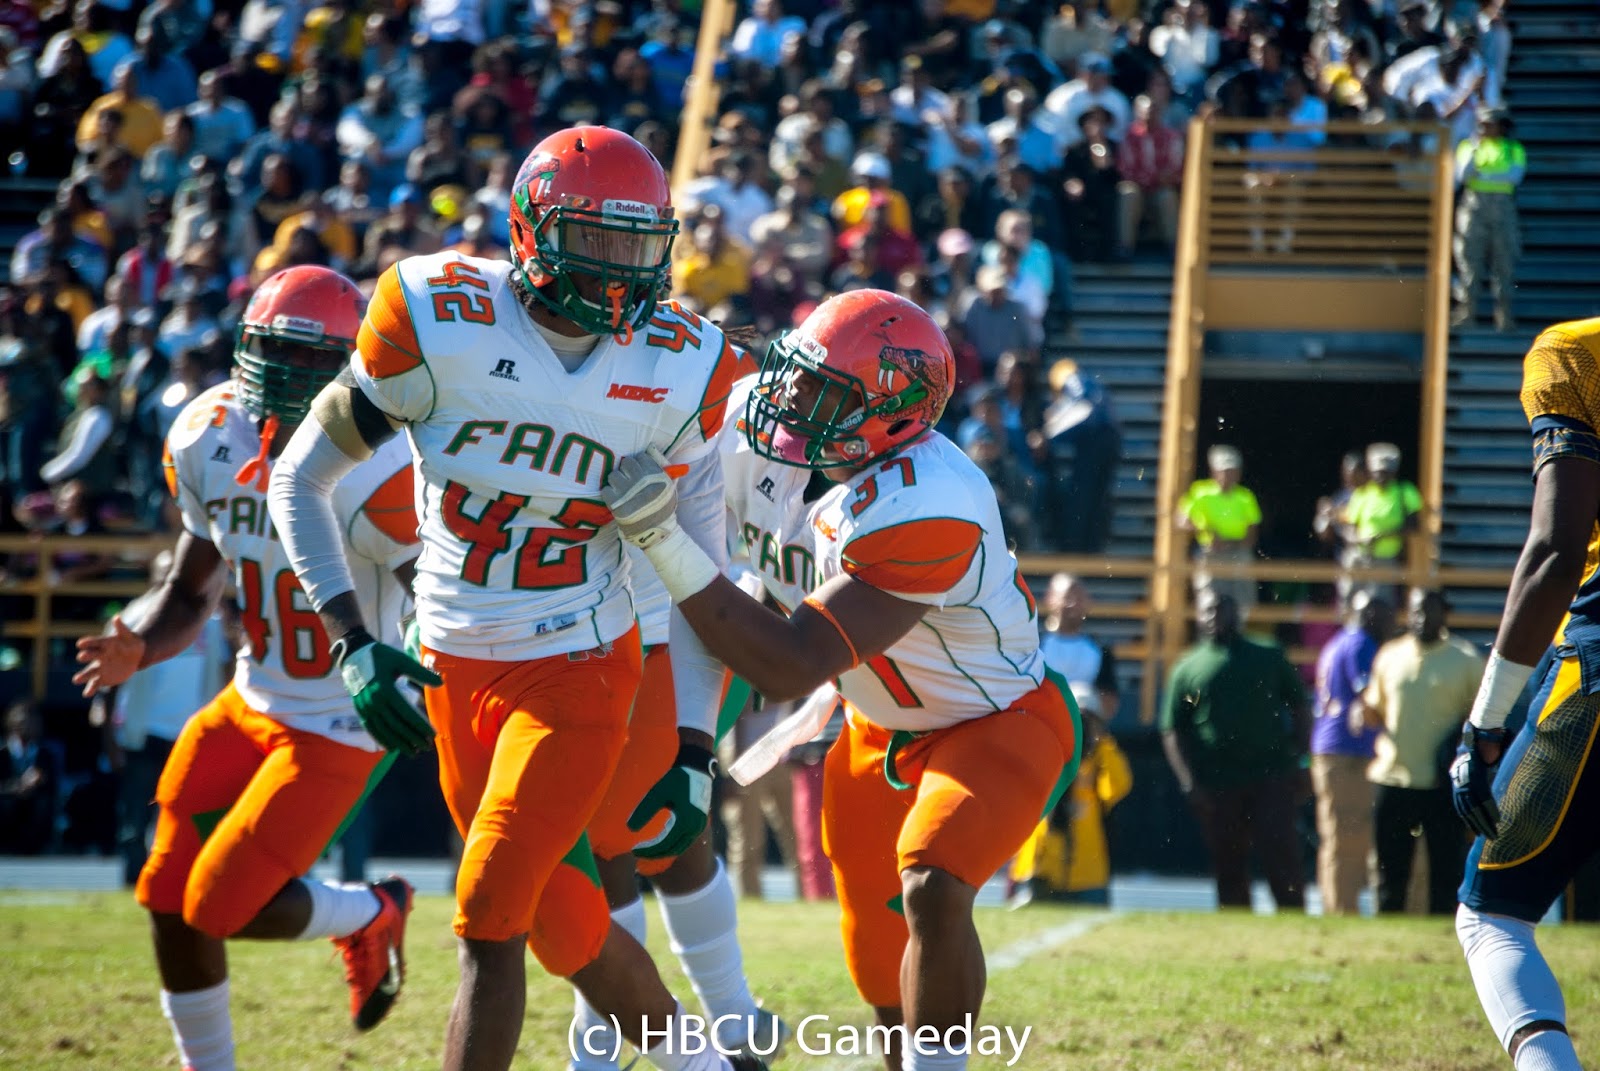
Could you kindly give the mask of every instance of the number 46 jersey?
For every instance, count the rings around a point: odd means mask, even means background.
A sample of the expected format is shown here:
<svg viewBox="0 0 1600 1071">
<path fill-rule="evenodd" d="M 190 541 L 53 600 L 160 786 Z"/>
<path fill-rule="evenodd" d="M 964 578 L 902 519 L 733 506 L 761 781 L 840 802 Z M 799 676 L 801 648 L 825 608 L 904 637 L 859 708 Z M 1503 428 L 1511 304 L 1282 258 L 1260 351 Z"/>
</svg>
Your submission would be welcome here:
<svg viewBox="0 0 1600 1071">
<path fill-rule="evenodd" d="M 433 651 L 491 661 L 518 661 L 581 651 L 616 640 L 633 626 L 636 614 L 623 542 L 599 493 L 619 459 L 657 447 L 683 469 L 679 496 L 721 500 L 721 467 L 713 444 L 740 360 L 717 327 L 673 306 L 663 306 L 629 339 L 603 337 L 575 371 L 568 372 L 532 321 L 513 287 L 510 263 L 443 254 L 406 258 L 381 276 L 362 326 L 351 367 L 358 387 L 377 408 L 405 425 L 422 475 L 421 534 L 424 546 L 415 587 L 422 640 Z"/>
<path fill-rule="evenodd" d="M 235 480 L 240 466 L 260 450 L 260 438 L 253 417 L 235 401 L 232 383 L 224 383 L 199 396 L 180 413 L 167 438 L 165 463 L 168 485 L 177 502 L 186 532 L 217 547 L 232 573 L 245 641 L 236 664 L 234 682 L 246 705 L 287 725 L 371 751 L 380 749 L 360 725 L 333 661 L 324 629 L 305 597 L 269 516 L 266 492 Z M 392 646 L 400 643 L 399 621 L 409 608 L 409 598 L 392 571 L 420 553 L 414 504 L 415 483 L 409 450 L 396 438 L 351 472 L 335 489 L 333 501 L 363 616 L 373 634 Z"/>
<path fill-rule="evenodd" d="M 875 462 L 808 503 L 804 500 L 811 472 L 758 457 L 748 445 L 742 416 L 754 376 L 736 383 L 729 402 L 730 426 L 721 435 L 731 539 L 776 601 L 791 610 L 823 583 L 845 574 L 897 597 L 930 607 L 920 622 L 882 654 L 841 675 L 838 689 L 855 713 L 890 730 L 929 731 L 1003 710 L 1044 681 L 1046 669 L 1039 645 L 1035 607 L 1004 537 L 997 503 L 990 483 L 957 446 L 935 431 L 926 434 L 887 460 Z"/>
</svg>

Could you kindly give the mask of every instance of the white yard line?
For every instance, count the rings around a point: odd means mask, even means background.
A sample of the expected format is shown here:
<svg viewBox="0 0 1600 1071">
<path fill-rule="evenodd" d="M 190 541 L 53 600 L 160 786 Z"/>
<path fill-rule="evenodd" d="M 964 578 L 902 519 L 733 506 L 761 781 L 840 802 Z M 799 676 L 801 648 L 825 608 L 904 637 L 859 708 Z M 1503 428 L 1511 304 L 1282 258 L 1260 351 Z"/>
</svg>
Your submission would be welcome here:
<svg viewBox="0 0 1600 1071">
<path fill-rule="evenodd" d="M 1003 946 L 985 957 L 989 977 L 1014 969 L 1043 954 L 1077 939 L 1113 919 L 1115 915 L 1108 913 L 1084 915 Z M 811 1057 L 792 1042 L 779 1066 L 807 1071 L 874 1071 L 884 1066 L 879 1056 Z"/>
</svg>

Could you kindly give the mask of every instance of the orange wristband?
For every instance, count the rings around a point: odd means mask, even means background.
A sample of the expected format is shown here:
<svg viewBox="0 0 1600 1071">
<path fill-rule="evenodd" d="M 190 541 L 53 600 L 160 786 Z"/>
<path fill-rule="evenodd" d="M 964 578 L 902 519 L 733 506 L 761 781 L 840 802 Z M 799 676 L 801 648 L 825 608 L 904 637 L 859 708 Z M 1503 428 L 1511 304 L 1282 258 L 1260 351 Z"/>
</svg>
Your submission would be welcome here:
<svg viewBox="0 0 1600 1071">
<path fill-rule="evenodd" d="M 853 643 L 841 625 L 832 613 L 823 605 L 813 597 L 807 597 L 803 602 L 833 626 L 849 652 L 851 659 L 851 664 L 849 668 L 853 669 L 860 665 L 859 655 Z"/>
</svg>

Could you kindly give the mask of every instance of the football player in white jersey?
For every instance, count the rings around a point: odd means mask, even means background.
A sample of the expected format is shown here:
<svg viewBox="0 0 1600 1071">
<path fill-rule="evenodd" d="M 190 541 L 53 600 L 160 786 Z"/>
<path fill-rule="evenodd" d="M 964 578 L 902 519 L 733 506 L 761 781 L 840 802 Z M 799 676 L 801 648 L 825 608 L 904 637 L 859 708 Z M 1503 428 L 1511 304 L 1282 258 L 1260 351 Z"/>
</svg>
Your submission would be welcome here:
<svg viewBox="0 0 1600 1071">
<path fill-rule="evenodd" d="M 412 904 L 412 888 L 398 877 L 368 885 L 341 886 L 302 879 L 389 764 L 383 750 L 361 726 L 338 675 L 323 627 L 307 603 L 267 514 L 267 465 L 308 411 L 313 396 L 347 364 L 366 302 L 353 282 L 326 267 L 300 266 L 282 270 L 262 284 L 245 310 L 235 354 L 235 378 L 197 397 L 177 418 L 167 439 L 166 473 L 184 523 L 171 572 L 103 636 L 79 640 L 79 682 L 89 696 L 186 649 L 212 613 L 231 574 L 245 639 L 231 684 L 186 723 L 163 770 L 157 793 L 160 812 L 154 846 L 137 882 L 137 900 L 150 912 L 163 1001 L 185 1067 L 194 1071 L 231 1071 L 235 1067 L 224 939 L 332 938 L 343 952 L 355 1026 L 368 1030 L 385 1016 L 402 984 L 404 926 Z M 378 452 L 342 482 L 333 504 L 339 544 L 357 565 L 356 594 L 364 614 L 387 640 L 397 636 L 419 547 L 410 454 L 397 443 Z"/>
<path fill-rule="evenodd" d="M 437 740 L 444 797 L 466 845 L 456 886 L 462 973 L 445 1043 L 446 1071 L 508 1068 L 520 1034 L 525 998 L 524 942 L 552 974 L 571 979 L 595 1007 L 617 1017 L 629 1042 L 677 1022 L 680 1011 L 641 945 L 611 922 L 585 834 L 618 764 L 643 666 L 624 545 L 599 494 L 618 457 L 655 449 L 683 486 L 684 527 L 713 554 L 725 555 L 721 471 L 715 444 L 739 358 L 716 326 L 655 301 L 668 275 L 675 223 L 665 174 L 649 151 L 624 134 L 598 127 L 577 127 L 545 138 L 522 164 L 511 194 L 512 263 L 444 254 L 407 258 L 381 276 L 348 370 L 322 393 L 274 472 L 270 507 L 297 573 L 333 641 L 358 712 L 378 740 L 414 749 Z M 417 662 L 369 634 L 333 531 L 327 496 L 346 471 L 403 429 L 419 462 L 423 542 L 416 587 L 422 658 L 443 680 L 428 691 L 426 719 L 398 695 L 396 681 L 423 672 Z M 711 731 L 723 669 L 676 614 L 670 624 L 679 743 L 671 769 L 645 794 L 642 819 L 666 809 L 664 829 L 641 852 L 676 855 L 704 830 L 714 772 Z M 659 1042 L 645 1055 L 667 1071 L 716 1071 L 729 1065 L 715 1053 L 682 1054 Z"/>
<path fill-rule="evenodd" d="M 739 384 L 729 408 L 744 417 L 723 437 L 728 509 L 771 596 L 791 612 L 786 618 L 743 594 L 676 524 L 674 487 L 655 454 L 625 459 L 609 480 L 605 497 L 626 537 L 645 550 L 682 613 L 715 655 L 772 701 L 800 698 L 834 677 L 848 706 L 848 725 L 826 760 L 823 835 L 838 883 L 848 964 L 858 990 L 884 1024 L 935 1030 L 885 1061 L 912 1071 L 966 1067 L 966 1055 L 945 1031 L 976 1015 L 984 990 L 984 961 L 970 911 L 979 887 L 1011 857 L 1073 774 L 1078 754 L 1078 716 L 1064 685 L 1050 677 L 1039 649 L 1035 608 L 1006 544 L 992 487 L 959 449 L 933 429 L 950 395 L 954 362 L 944 334 L 922 309 L 891 293 L 862 289 L 830 299 L 770 348 L 759 378 Z M 803 499 L 813 469 L 837 482 L 813 503 Z"/>
</svg>

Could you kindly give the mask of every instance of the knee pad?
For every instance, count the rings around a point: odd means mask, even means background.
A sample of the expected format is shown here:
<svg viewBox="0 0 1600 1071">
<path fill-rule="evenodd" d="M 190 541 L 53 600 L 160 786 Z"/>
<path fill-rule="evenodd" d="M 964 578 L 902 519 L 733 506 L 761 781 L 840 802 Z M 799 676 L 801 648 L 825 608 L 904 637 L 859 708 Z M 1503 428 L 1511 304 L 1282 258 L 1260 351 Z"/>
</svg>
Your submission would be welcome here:
<svg viewBox="0 0 1600 1071">
<path fill-rule="evenodd" d="M 1540 1022 L 1565 1031 L 1565 1006 L 1560 986 L 1536 945 L 1534 923 L 1501 915 L 1481 913 L 1463 904 L 1457 909 L 1456 930 L 1487 1018 L 1502 1046 L 1509 1052 L 1515 1035 L 1529 1026 Z"/>
<path fill-rule="evenodd" d="M 556 977 L 569 978 L 598 958 L 612 924 L 611 915 L 604 894 L 597 883 L 580 869 L 564 863 L 557 868 L 546 886 L 534 913 L 528 945 L 545 970 Z"/>
</svg>

